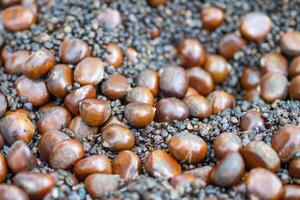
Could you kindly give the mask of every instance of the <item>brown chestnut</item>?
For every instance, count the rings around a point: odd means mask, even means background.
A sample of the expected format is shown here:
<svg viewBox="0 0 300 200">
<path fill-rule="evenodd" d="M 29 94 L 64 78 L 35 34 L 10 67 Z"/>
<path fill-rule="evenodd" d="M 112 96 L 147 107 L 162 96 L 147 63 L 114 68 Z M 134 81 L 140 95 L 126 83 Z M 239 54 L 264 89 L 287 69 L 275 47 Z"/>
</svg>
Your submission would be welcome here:
<svg viewBox="0 0 300 200">
<path fill-rule="evenodd" d="M 142 71 L 138 76 L 136 80 L 136 85 L 140 87 L 145 87 L 149 89 L 155 97 L 156 96 L 157 96 L 159 89 L 159 77 L 157 72 L 150 69 L 145 69 L 147 70 Z"/>
<path fill-rule="evenodd" d="M 240 122 L 240 126 L 242 130 L 249 130 L 254 129 L 256 128 L 264 125 L 264 120 L 261 116 L 261 113 L 259 111 L 253 110 L 248 110 L 242 117 Z"/>
<path fill-rule="evenodd" d="M 163 122 L 170 122 L 174 120 L 181 121 L 185 120 L 189 115 L 189 110 L 186 104 L 182 101 L 178 99 L 173 97 L 174 98 L 166 98 L 162 99 L 157 103 L 156 108 L 156 113 L 155 117 L 156 121 Z"/>
<path fill-rule="evenodd" d="M 219 8 L 215 7 L 207 7 L 202 10 L 201 15 L 200 17 L 204 28 L 210 31 L 212 31 L 222 24 L 223 23 L 225 19 L 225 15 L 223 10 Z"/>
<path fill-rule="evenodd" d="M 188 86 L 188 78 L 187 74 L 184 69 L 180 67 L 175 66 L 173 67 L 169 67 L 165 68 L 160 78 L 160 84 L 159 82 L 160 89 L 164 96 L 168 97 L 172 97 L 183 98 L 187 90 Z"/>
<path fill-rule="evenodd" d="M 22 96 L 26 97 L 26 100 L 35 106 L 39 106 L 43 105 L 47 102 L 49 97 L 49 93 L 48 91 L 45 83 L 44 80 L 40 79 L 34 80 L 30 79 L 25 76 L 20 76 L 15 82 L 17 92 L 18 96 Z"/>
<path fill-rule="evenodd" d="M 126 96 L 130 86 L 127 78 L 120 74 L 117 73 L 110 75 L 107 80 L 102 83 L 101 90 L 103 94 L 104 95 L 109 98 L 112 99 L 121 99 Z"/>
<path fill-rule="evenodd" d="M 71 64 L 75 65 L 77 64 L 83 59 L 90 56 L 91 54 L 90 49 L 87 43 L 80 39 L 67 39 L 62 42 L 59 48 L 59 54 L 61 61 L 65 64 Z"/>
<path fill-rule="evenodd" d="M 106 61 L 107 62 L 116 68 L 118 68 L 122 65 L 123 61 L 123 53 L 121 48 L 117 45 L 113 43 L 109 43 L 107 47 L 107 52 L 109 52 L 105 55 Z"/>
<path fill-rule="evenodd" d="M 125 150 L 132 149 L 135 144 L 135 138 L 134 136 L 128 128 L 123 127 L 119 125 L 110 125 L 103 130 L 102 136 L 103 142 L 103 146 L 110 149 L 111 150 L 116 151 L 120 151 Z"/>
<path fill-rule="evenodd" d="M 137 102 L 144 103 L 151 105 L 153 105 L 154 101 L 154 97 L 150 90 L 148 88 L 144 87 L 135 87 L 130 90 L 127 95 L 126 98 L 127 103 L 133 103 Z"/>
<path fill-rule="evenodd" d="M 0 199 L 3 200 L 30 200 L 29 196 L 21 189 L 19 187 L 9 184 L 0 184 Z"/>
<path fill-rule="evenodd" d="M 242 145 L 242 141 L 241 140 L 236 134 L 227 132 L 229 133 L 223 133 L 217 136 L 214 141 L 213 146 L 215 154 L 218 158 L 222 158 L 223 157 L 229 152 L 237 152 L 241 149 Z"/>
<path fill-rule="evenodd" d="M 71 120 L 71 121 L 68 127 L 68 128 L 74 132 L 74 138 L 78 139 L 82 139 L 87 137 L 92 136 L 98 132 L 98 127 L 94 127 L 90 126 L 85 123 L 80 115 L 79 115 L 75 117 Z"/>
<path fill-rule="evenodd" d="M 263 56 L 260 61 L 261 72 L 264 73 L 272 72 L 281 73 L 285 75 L 289 74 L 288 73 L 288 62 L 286 58 L 282 55 L 278 53 L 270 52 L 272 53 L 268 53 Z"/>
<path fill-rule="evenodd" d="M 79 105 L 79 112 L 81 117 L 84 122 L 90 126 L 99 126 L 105 123 L 109 118 L 111 114 L 111 111 L 110 102 L 104 100 L 93 98 L 88 98 L 90 99 L 85 99 L 80 102 Z"/>
<path fill-rule="evenodd" d="M 85 188 L 92 198 L 102 198 L 105 193 L 111 192 L 115 190 L 119 187 L 119 183 L 121 180 L 121 179 L 118 175 L 106 174 L 102 174 L 96 173 L 87 177 L 84 182 Z"/>
<path fill-rule="evenodd" d="M 28 59 L 27 59 L 23 65 L 21 70 L 23 75 L 24 75 L 31 79 L 37 79 L 44 75 L 56 64 L 56 60 L 54 56 L 50 51 L 44 49 L 34 52 L 32 52 Z"/>
<path fill-rule="evenodd" d="M 8 172 L 8 165 L 5 157 L 1 152 L 0 155 L 0 181 L 1 183 L 4 182 L 7 176 Z"/>
<path fill-rule="evenodd" d="M 170 178 L 177 175 L 181 174 L 181 167 L 175 159 L 170 155 L 164 151 L 160 150 L 155 150 L 148 155 L 146 159 L 145 165 L 145 169 L 148 174 L 155 177 L 160 178 Z"/>
<path fill-rule="evenodd" d="M 16 175 L 13 179 L 13 183 L 23 189 L 29 195 L 31 199 L 36 200 L 42 200 L 46 194 L 50 192 L 55 185 L 55 181 L 52 175 L 32 172 L 21 172 Z"/>
<path fill-rule="evenodd" d="M 35 130 L 34 126 L 30 119 L 26 116 L 24 114 L 14 113 L 13 114 L 9 114 L 0 119 L 0 132 L 2 135 L 4 139 L 7 144 L 11 145 L 18 140 L 21 140 L 25 142 L 25 143 L 29 143 L 33 137 Z"/>
<path fill-rule="evenodd" d="M 65 97 L 64 101 L 64 105 L 70 110 L 73 115 L 75 115 L 79 114 L 79 105 L 80 101 L 81 101 L 88 98 L 95 98 L 96 96 L 96 90 L 94 86 L 90 85 L 86 85 L 74 90 Z"/>
<path fill-rule="evenodd" d="M 49 155 L 49 162 L 51 166 L 52 167 L 56 169 L 68 169 L 84 156 L 84 151 L 83 147 L 81 143 L 74 139 L 63 141 L 62 141 L 53 148 Z"/>
<path fill-rule="evenodd" d="M 15 75 L 19 75 L 21 74 L 22 66 L 29 57 L 30 56 L 30 52 L 25 50 L 21 51 L 18 51 L 11 53 L 8 57 L 5 62 L 5 71 L 10 74 Z"/>
<path fill-rule="evenodd" d="M 26 6 L 12 6 L 7 8 L 3 11 L 2 16 L 3 25 L 6 30 L 14 32 L 21 31 L 28 29 L 34 24 L 36 23 L 36 18 L 34 14 L 30 9 L 25 7 Z"/>
<path fill-rule="evenodd" d="M 120 152 L 113 162 L 113 172 L 114 174 L 118 174 L 121 178 L 128 179 L 134 179 L 141 173 L 142 165 L 141 161 L 137 154 L 129 150 L 125 150 L 125 151 Z"/>
<path fill-rule="evenodd" d="M 186 97 L 185 97 L 183 101 L 185 102 L 189 109 L 189 112 L 190 116 L 202 119 L 207 117 L 211 115 L 211 106 L 207 100 L 206 99 L 206 98 L 200 95 L 191 95 Z"/>
<path fill-rule="evenodd" d="M 245 165 L 242 156 L 237 152 L 229 152 L 224 156 L 216 166 L 214 166 L 210 174 L 210 181 L 217 186 L 226 187 L 232 186 L 238 183 L 243 175 L 245 170 Z"/>
<path fill-rule="evenodd" d="M 46 82 L 48 90 L 53 95 L 60 98 L 64 98 L 67 94 L 66 86 L 74 84 L 73 83 L 73 71 L 67 65 L 59 64 L 57 65 L 55 65 L 48 74 L 48 77 Z"/>
<path fill-rule="evenodd" d="M 126 106 L 124 113 L 125 113 L 125 117 L 129 124 L 134 127 L 138 128 L 142 128 L 147 126 L 149 124 L 154 120 L 155 112 L 155 108 L 154 108 L 150 105 L 144 103 L 140 103 L 138 102 L 136 103 L 131 103 Z"/>
<path fill-rule="evenodd" d="M 235 104 L 235 97 L 230 94 L 224 91 L 220 90 L 217 90 L 208 95 L 208 101 L 210 104 L 212 108 L 212 113 L 215 114 L 224 111 L 225 109 L 229 109 L 233 107 Z"/>
<path fill-rule="evenodd" d="M 295 125 L 285 125 L 285 126 L 279 129 L 278 132 L 273 135 L 272 142 L 272 147 L 278 154 L 282 162 L 286 162 L 290 160 L 294 155 L 296 152 L 300 151 L 300 127 Z"/>
<path fill-rule="evenodd" d="M 240 26 L 240 30 L 243 36 L 246 38 L 255 42 L 258 42 L 264 39 L 271 30 L 272 28 L 272 22 L 270 18 L 266 15 L 264 13 L 256 12 L 252 12 L 250 13 L 249 13 L 243 18 Z"/>
<path fill-rule="evenodd" d="M 63 128 L 68 127 L 69 124 L 72 118 L 71 114 L 69 112 L 65 107 L 61 106 L 54 106 L 54 107 L 49 109 L 48 111 L 44 113 L 40 119 L 39 119 L 37 124 L 39 132 L 42 134 L 48 131 L 49 130 L 60 130 Z"/>
<path fill-rule="evenodd" d="M 76 65 L 74 72 L 74 80 L 80 84 L 81 85 L 88 85 L 88 84 L 92 85 L 96 85 L 102 81 L 104 74 L 104 69 L 103 62 L 98 58 L 87 57 L 89 58 L 85 58 Z"/>
<path fill-rule="evenodd" d="M 250 171 L 246 179 L 246 187 L 248 196 L 254 198 L 261 199 L 280 200 L 283 194 L 283 188 L 281 180 L 273 173 L 270 171 L 266 169 L 262 168 L 255 168 Z"/>
<path fill-rule="evenodd" d="M 199 136 L 188 133 L 179 133 L 173 136 L 172 136 L 168 144 L 168 147 L 171 154 L 179 161 L 183 163 L 191 163 L 195 164 L 199 163 L 205 159 L 207 151 L 207 145 L 205 141 L 201 138 Z"/>
<path fill-rule="evenodd" d="M 200 67 L 204 64 L 206 55 L 205 49 L 203 45 L 196 39 L 192 38 L 188 38 L 183 40 L 179 43 L 178 50 L 179 55 L 182 57 L 184 64 L 185 67 Z"/>
<path fill-rule="evenodd" d="M 229 63 L 227 63 L 226 59 L 219 55 L 209 55 L 208 57 L 207 55 L 206 61 L 204 67 L 205 70 L 210 73 L 215 83 L 222 83 L 228 76 L 230 72 L 231 67 Z"/>
<path fill-rule="evenodd" d="M 7 162 L 9 167 L 14 173 L 18 173 L 24 171 L 29 171 L 36 167 L 37 165 L 37 161 L 32 152 L 29 146 L 21 140 L 17 141 L 11 146 L 7 158 Z"/>
<path fill-rule="evenodd" d="M 74 172 L 76 175 L 77 176 L 81 178 L 84 178 L 92 174 L 99 173 L 107 174 L 111 174 L 112 173 L 112 169 L 111 162 L 109 158 L 103 155 L 93 155 L 80 160 L 75 164 L 74 168 Z"/>
<path fill-rule="evenodd" d="M 39 143 L 39 156 L 42 161 L 48 161 L 49 155 L 53 148 L 58 144 L 63 141 L 65 141 L 71 139 L 69 136 L 64 133 L 57 130 L 50 130 L 46 132 L 42 135 L 42 136 Z"/>
<path fill-rule="evenodd" d="M 275 150 L 263 142 L 261 141 L 252 141 L 242 149 L 242 154 L 247 165 L 250 169 L 253 168 L 262 167 L 270 170 L 274 172 L 278 172 L 280 168 L 280 159 Z"/>
<path fill-rule="evenodd" d="M 229 33 L 222 38 L 219 44 L 219 53 L 224 57 L 227 59 L 229 59 L 233 57 L 235 53 L 242 49 L 247 43 L 243 38 L 238 35 L 234 33 Z"/>
<path fill-rule="evenodd" d="M 211 75 L 206 71 L 201 68 L 197 67 L 194 67 L 189 69 L 188 68 L 187 72 L 189 79 L 189 86 L 197 90 L 201 95 L 206 96 L 211 93 L 214 88 L 214 81 Z"/>
</svg>

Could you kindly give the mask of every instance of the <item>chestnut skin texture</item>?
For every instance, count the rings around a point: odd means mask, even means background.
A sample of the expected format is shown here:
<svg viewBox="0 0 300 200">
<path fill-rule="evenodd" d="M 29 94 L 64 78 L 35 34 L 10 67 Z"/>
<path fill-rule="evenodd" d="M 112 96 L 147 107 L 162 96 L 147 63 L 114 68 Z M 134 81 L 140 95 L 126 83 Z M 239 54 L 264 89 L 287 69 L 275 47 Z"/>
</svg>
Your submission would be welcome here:
<svg viewBox="0 0 300 200">
<path fill-rule="evenodd" d="M 181 167 L 175 159 L 170 155 L 164 151 L 160 150 L 155 150 L 148 155 L 146 159 L 145 165 L 145 169 L 148 174 L 155 177 L 160 178 L 170 178 L 176 175 L 182 174 L 181 173 Z"/>
</svg>

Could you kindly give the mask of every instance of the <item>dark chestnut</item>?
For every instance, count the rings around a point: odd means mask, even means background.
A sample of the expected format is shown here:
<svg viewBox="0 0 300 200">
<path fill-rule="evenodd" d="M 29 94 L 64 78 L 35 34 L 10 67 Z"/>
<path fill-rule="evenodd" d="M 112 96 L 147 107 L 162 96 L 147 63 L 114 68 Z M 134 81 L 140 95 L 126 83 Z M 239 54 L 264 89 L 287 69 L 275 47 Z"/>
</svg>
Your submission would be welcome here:
<svg viewBox="0 0 300 200">
<path fill-rule="evenodd" d="M 156 112 L 155 117 L 156 121 L 163 122 L 170 122 L 174 120 L 182 121 L 189 117 L 189 110 L 186 104 L 182 101 L 178 99 L 173 97 L 174 98 L 166 98 L 162 99 L 157 103 L 156 108 Z"/>
<path fill-rule="evenodd" d="M 187 90 L 188 86 L 188 78 L 187 74 L 184 69 L 180 67 L 175 66 L 173 67 L 169 67 L 165 68 L 160 78 L 160 84 L 159 82 L 160 89 L 164 96 L 168 97 L 172 97 L 183 98 Z"/>
<path fill-rule="evenodd" d="M 36 167 L 37 167 L 37 161 L 30 149 L 30 148 L 27 144 L 20 140 L 18 141 L 17 141 L 12 145 L 10 149 L 7 157 L 7 161 L 8 165 L 12 172 L 17 173 L 24 171 L 29 171 Z"/>
<path fill-rule="evenodd" d="M 210 174 L 210 181 L 217 186 L 226 187 L 232 186 L 238 183 L 243 175 L 245 170 L 245 165 L 242 156 L 237 152 L 229 152 L 224 156 L 216 166 L 214 166 Z"/>
<path fill-rule="evenodd" d="M 61 61 L 65 64 L 71 64 L 75 65 L 77 64 L 83 59 L 90 56 L 91 54 L 90 48 L 89 47 L 87 43 L 80 39 L 67 39 L 62 42 L 59 48 L 59 54 Z"/>
<path fill-rule="evenodd" d="M 112 169 L 111 162 L 109 158 L 103 155 L 93 155 L 80 160 L 75 164 L 74 168 L 74 172 L 76 175 L 77 176 L 81 178 L 84 178 L 92 174 L 99 173 L 107 174 L 111 174 L 112 173 Z"/>
</svg>

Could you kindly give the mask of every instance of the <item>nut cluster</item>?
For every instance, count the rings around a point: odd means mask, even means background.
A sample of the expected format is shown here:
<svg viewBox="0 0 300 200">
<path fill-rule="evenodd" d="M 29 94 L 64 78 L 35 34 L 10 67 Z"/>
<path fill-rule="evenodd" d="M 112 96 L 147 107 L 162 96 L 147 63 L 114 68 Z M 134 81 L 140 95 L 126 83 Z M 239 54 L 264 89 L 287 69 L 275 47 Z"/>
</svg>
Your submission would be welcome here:
<svg viewBox="0 0 300 200">
<path fill-rule="evenodd" d="M 186 165 L 196 166 L 203 163 L 207 157 L 209 144 L 197 133 L 175 133 L 168 140 L 167 150 L 157 149 L 149 153 L 143 161 L 135 151 L 136 137 L 133 130 L 142 130 L 154 122 L 167 123 L 193 118 L 204 119 L 234 107 L 236 101 L 235 96 L 222 89 L 222 85 L 230 76 L 232 67 L 229 63 L 230 59 L 249 42 L 259 42 L 265 40 L 272 27 L 272 21 L 265 13 L 253 12 L 245 15 L 241 21 L 238 33 L 229 33 L 220 40 L 218 54 L 209 54 L 202 43 L 195 38 L 187 37 L 178 42 L 177 52 L 182 64 L 171 64 L 158 71 L 147 69 L 140 72 L 132 83 L 127 76 L 117 72 L 108 74 L 107 69 L 108 64 L 116 69 L 121 68 L 125 58 L 133 63 L 137 63 L 139 53 L 133 48 L 128 48 L 126 52 L 116 43 L 107 44 L 103 58 L 92 57 L 92 48 L 82 39 L 77 38 L 65 39 L 60 45 L 58 53 L 44 49 L 32 52 L 26 51 L 7 52 L 4 46 L 1 53 L 6 73 L 19 76 L 15 81 L 17 95 L 26 99 L 41 115 L 36 124 L 29 116 L 30 112 L 24 109 L 10 110 L 5 94 L 0 93 L 0 146 L 10 145 L 8 155 L 0 154 L 0 182 L 5 182 L 9 169 L 14 175 L 11 185 L 0 183 L 0 199 L 42 199 L 56 186 L 56 176 L 50 173 L 39 173 L 31 171 L 43 161 L 54 169 L 72 170 L 75 176 L 83 182 L 88 193 L 94 198 L 100 198 L 104 194 L 118 188 L 122 179 L 128 181 L 135 179 L 144 172 L 153 177 L 169 179 L 173 187 L 192 185 L 202 187 L 211 184 L 222 187 L 230 187 L 240 184 L 244 184 L 246 194 L 253 199 L 300 199 L 299 185 L 284 185 L 277 175 L 282 165 L 289 165 L 289 176 L 300 180 L 300 127 L 295 125 L 286 125 L 275 131 L 270 145 L 258 139 L 245 144 L 241 140 L 239 135 L 265 125 L 265 119 L 260 110 L 254 109 L 246 111 L 240 119 L 240 133 L 228 132 L 219 134 L 213 141 L 213 152 L 217 160 L 214 166 L 205 166 L 186 171 L 181 166 Z M 245 99 L 253 101 L 261 98 L 266 103 L 287 99 L 300 100 L 300 32 L 293 31 L 282 34 L 280 41 L 282 53 L 272 51 L 261 57 L 259 71 L 254 70 L 252 66 L 246 67 L 241 76 L 241 85 L 245 91 Z M 3 25 L 6 31 L 17 32 L 32 28 L 39 21 L 32 9 L 23 5 L 7 7 L 3 12 Z M 199 18 L 204 29 L 211 33 L 227 20 L 225 10 L 215 7 L 208 7 L 202 10 Z M 98 22 L 108 30 L 113 31 L 122 25 L 122 17 L 118 10 L 106 8 L 97 17 Z M 91 155 L 87 154 L 81 141 L 85 138 L 92 138 L 100 132 L 101 144 L 105 149 L 114 153 L 116 157 L 112 159 L 105 155 Z M 114 115 L 111 104 L 115 99 L 125 103 L 124 119 Z M 31 151 L 29 144 L 37 133 L 40 137 L 37 156 Z M 152 9 L 167 3 L 167 0 L 147 0 Z M 159 37 L 164 28 L 150 29 L 152 39 Z M 70 136 L 64 132 L 66 127 L 75 135 Z M 51 99 L 58 99 L 63 103 L 55 104 Z"/>
</svg>

